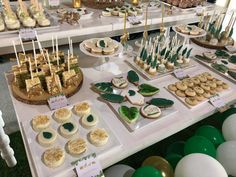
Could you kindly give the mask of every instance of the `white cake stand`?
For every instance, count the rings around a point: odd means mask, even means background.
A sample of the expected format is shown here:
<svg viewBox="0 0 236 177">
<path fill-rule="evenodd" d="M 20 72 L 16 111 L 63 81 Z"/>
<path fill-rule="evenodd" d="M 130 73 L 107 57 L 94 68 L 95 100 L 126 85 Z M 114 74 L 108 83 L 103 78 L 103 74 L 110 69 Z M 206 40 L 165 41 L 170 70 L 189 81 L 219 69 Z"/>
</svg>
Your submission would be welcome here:
<svg viewBox="0 0 236 177">
<path fill-rule="evenodd" d="M 176 26 L 173 26 L 172 29 L 178 34 L 183 37 L 184 37 L 184 43 L 182 44 L 189 45 L 190 43 L 190 39 L 193 38 L 197 38 L 202 37 L 207 35 L 207 32 L 206 31 L 201 29 L 202 31 L 202 33 L 198 35 L 193 35 L 181 33 L 182 32 L 177 31 Z"/>
<path fill-rule="evenodd" d="M 95 54 L 91 53 L 85 49 L 84 45 L 86 41 L 87 40 L 83 41 L 80 45 L 80 50 L 85 54 L 89 56 L 93 57 L 97 59 L 97 61 L 94 65 L 94 69 L 100 71 L 112 71 L 112 64 L 109 63 L 110 58 L 116 56 L 117 56 L 122 53 L 123 49 L 123 48 L 122 44 L 114 40 L 112 41 L 114 42 L 118 45 L 118 49 L 115 52 L 115 53 L 108 55 L 99 54 Z"/>
</svg>

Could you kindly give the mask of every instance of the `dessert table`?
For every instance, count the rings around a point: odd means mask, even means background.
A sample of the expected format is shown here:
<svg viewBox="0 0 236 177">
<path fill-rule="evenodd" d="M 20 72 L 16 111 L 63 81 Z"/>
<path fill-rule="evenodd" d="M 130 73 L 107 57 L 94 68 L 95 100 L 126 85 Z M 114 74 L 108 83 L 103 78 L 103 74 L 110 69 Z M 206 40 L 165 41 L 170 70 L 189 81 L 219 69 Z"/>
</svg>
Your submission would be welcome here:
<svg viewBox="0 0 236 177">
<path fill-rule="evenodd" d="M 47 47 L 51 46 L 51 36 L 57 36 L 59 45 L 68 44 L 68 35 L 73 39 L 73 42 L 80 42 L 88 38 L 97 37 L 109 37 L 121 35 L 123 34 L 123 19 L 118 17 L 112 18 L 114 17 L 101 17 L 101 10 L 86 8 L 90 12 L 94 12 L 91 18 L 85 19 L 80 19 L 79 24 L 75 25 L 70 25 L 66 23 L 62 24 L 58 23 L 58 28 L 39 30 L 37 31 L 38 37 L 41 42 L 43 47 Z M 184 24 L 195 23 L 199 21 L 199 16 L 197 16 L 195 10 L 184 12 L 173 10 L 172 14 L 164 17 L 164 26 L 167 27 L 173 26 L 177 24 Z M 13 49 L 12 44 L 13 39 L 17 46 L 17 51 L 21 51 L 20 41 L 18 37 L 18 33 L 13 34 L 1 35 L 0 33 L 0 41 L 1 39 L 0 48 L 0 54 L 12 53 Z M 161 12 L 160 11 L 156 12 L 148 12 L 148 30 L 159 29 L 161 24 Z M 133 25 L 127 22 L 127 29 L 130 34 L 132 33 L 141 32 L 144 30 L 145 18 L 141 19 L 141 24 L 137 25 Z M 210 15 L 214 13 L 214 11 L 220 11 L 223 9 L 215 5 L 211 5 L 213 6 L 208 7 L 205 12 Z M 24 43 L 25 50 L 31 50 L 31 43 Z M 65 1 L 61 4 L 67 5 L 69 1 Z M 48 10 L 53 14 L 55 14 L 55 10 Z"/>
<path fill-rule="evenodd" d="M 139 151 L 174 134 L 179 131 L 211 115 L 217 111 L 208 101 L 194 108 L 190 109 L 168 92 L 168 97 L 174 101 L 177 112 L 165 119 L 165 118 L 155 122 L 141 129 L 136 130 L 133 132 L 129 132 L 126 128 L 116 116 L 109 106 L 104 103 L 104 106 L 99 110 L 102 116 L 101 117 L 107 124 L 112 131 L 116 136 L 120 142 L 121 146 L 109 152 L 104 152 L 98 156 L 98 158 L 103 168 L 105 168 Z M 109 62 L 113 69 L 113 70 L 109 72 L 105 71 L 101 72 L 96 70 L 92 67 L 96 61 L 96 59 L 85 55 L 80 52 L 77 43 L 75 46 L 75 53 L 79 55 L 79 63 L 84 75 L 84 81 L 81 90 L 73 96 L 68 99 L 69 103 L 73 104 L 79 101 L 88 100 L 92 101 L 93 100 L 97 101 L 98 95 L 90 89 L 92 83 L 99 81 L 105 78 L 125 73 L 131 69 L 125 60 L 131 60 L 134 58 L 123 55 L 120 55 L 116 57 L 112 57 Z M 27 155 L 31 170 L 33 176 L 38 176 L 38 173 L 33 162 L 32 155 L 29 150 L 29 145 L 27 141 L 27 135 L 24 131 L 23 126 L 24 122 L 29 123 L 34 116 L 40 114 L 50 111 L 49 107 L 46 105 L 29 105 L 18 101 L 11 95 L 12 100 L 17 117 L 27 154 Z M 211 71 L 207 68 L 194 61 L 195 65 L 196 66 L 185 70 L 187 74 L 193 75 L 203 72 L 209 72 L 214 76 L 228 83 L 229 83 L 231 90 L 221 97 L 224 102 L 228 104 L 234 104 L 236 101 L 236 85 L 219 75 Z M 168 75 L 161 78 L 147 82 L 163 90 L 169 84 L 178 81 L 173 75 Z M 191 43 L 193 50 L 192 55 L 208 50 Z M 73 170 L 61 174 L 58 176 L 76 176 Z M 10 84 L 9 86 L 9 90 L 11 94 Z"/>
</svg>

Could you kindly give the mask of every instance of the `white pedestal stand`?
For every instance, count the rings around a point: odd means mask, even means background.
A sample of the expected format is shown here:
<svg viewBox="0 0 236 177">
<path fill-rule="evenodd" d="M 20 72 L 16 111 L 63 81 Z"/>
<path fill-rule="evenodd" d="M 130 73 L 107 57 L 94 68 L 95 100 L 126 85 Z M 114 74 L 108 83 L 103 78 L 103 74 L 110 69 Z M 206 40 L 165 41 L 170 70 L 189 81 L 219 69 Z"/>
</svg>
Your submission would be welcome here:
<svg viewBox="0 0 236 177">
<path fill-rule="evenodd" d="M 14 152 L 12 148 L 10 147 L 9 142 L 10 144 L 10 140 L 8 136 L 7 134 L 6 136 L 4 129 L 2 128 L 6 125 L 5 124 L 2 118 L 2 113 L 0 110 L 0 146 L 1 156 L 6 162 L 9 168 L 10 167 L 14 167 L 17 163 L 17 162 L 14 156 Z"/>
</svg>

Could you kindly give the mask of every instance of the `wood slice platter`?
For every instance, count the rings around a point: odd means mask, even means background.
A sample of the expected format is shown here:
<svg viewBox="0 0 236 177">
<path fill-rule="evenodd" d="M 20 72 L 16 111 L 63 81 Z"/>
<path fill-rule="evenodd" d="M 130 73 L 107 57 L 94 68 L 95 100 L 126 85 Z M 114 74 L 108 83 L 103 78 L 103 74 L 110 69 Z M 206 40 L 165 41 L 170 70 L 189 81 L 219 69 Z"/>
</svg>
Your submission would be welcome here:
<svg viewBox="0 0 236 177">
<path fill-rule="evenodd" d="M 11 84 L 12 93 L 15 98 L 20 101 L 28 104 L 39 105 L 43 105 L 48 103 L 47 101 L 49 97 L 53 96 L 52 95 L 45 91 L 40 95 L 33 96 L 29 97 L 26 91 L 26 89 L 20 89 L 16 84 L 16 82 L 14 82 L 14 78 Z M 79 70 L 79 72 L 77 74 L 79 79 L 78 84 L 69 86 L 68 88 L 63 87 L 62 89 L 62 93 L 68 98 L 68 97 L 72 96 L 79 91 L 83 83 L 83 74 L 81 70 Z"/>
<path fill-rule="evenodd" d="M 198 45 L 205 48 L 214 49 L 225 49 L 225 45 L 223 44 L 213 45 L 211 44 L 207 41 L 196 38 L 192 38 L 191 40 L 193 40 L 191 41 Z"/>
</svg>

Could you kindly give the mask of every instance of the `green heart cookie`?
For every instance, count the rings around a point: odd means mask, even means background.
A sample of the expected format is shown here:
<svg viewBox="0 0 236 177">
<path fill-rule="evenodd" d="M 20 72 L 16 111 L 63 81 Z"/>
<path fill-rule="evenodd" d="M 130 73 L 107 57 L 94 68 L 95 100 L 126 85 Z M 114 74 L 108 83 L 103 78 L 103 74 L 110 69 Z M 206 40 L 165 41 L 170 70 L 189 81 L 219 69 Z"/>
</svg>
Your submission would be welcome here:
<svg viewBox="0 0 236 177">
<path fill-rule="evenodd" d="M 150 96 L 154 95 L 160 91 L 160 89 L 151 85 L 147 84 L 143 84 L 139 85 L 139 91 L 138 92 L 144 96 Z"/>
<path fill-rule="evenodd" d="M 139 117 L 139 109 L 136 107 L 130 107 L 130 108 L 126 106 L 121 106 L 118 111 L 119 111 L 120 116 L 126 121 L 129 123 L 134 123 Z"/>
</svg>

